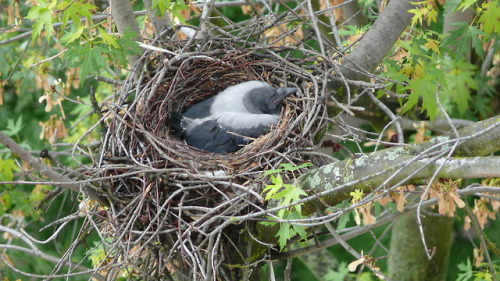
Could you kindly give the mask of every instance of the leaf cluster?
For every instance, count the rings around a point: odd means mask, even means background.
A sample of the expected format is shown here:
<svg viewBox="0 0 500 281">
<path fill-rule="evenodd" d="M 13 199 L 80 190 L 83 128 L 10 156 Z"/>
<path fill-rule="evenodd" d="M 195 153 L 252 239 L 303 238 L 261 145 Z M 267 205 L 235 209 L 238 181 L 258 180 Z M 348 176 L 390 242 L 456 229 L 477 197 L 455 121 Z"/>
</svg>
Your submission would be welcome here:
<svg viewBox="0 0 500 281">
<path fill-rule="evenodd" d="M 107 69 L 110 62 L 114 62 L 118 65 L 124 66 L 128 64 L 127 55 L 140 54 L 141 51 L 136 42 L 131 39 L 136 37 L 135 33 L 129 30 L 125 31 L 123 36 L 119 37 L 108 34 L 103 28 L 97 28 L 99 33 L 91 37 L 84 40 L 74 41 L 79 37 L 84 35 L 78 31 L 66 35 L 60 40 L 68 44 L 69 50 L 65 56 L 68 60 L 71 67 L 80 67 L 80 77 L 85 78 L 90 75 L 101 75 L 102 72 Z"/>
<path fill-rule="evenodd" d="M 85 1 L 49 1 L 44 0 L 38 1 L 38 5 L 32 6 L 26 18 L 33 21 L 33 26 L 32 39 L 34 40 L 43 34 L 47 41 L 52 40 L 52 36 L 56 35 L 54 39 L 59 40 L 68 50 L 63 56 L 69 63 L 69 67 L 79 67 L 81 80 L 82 83 L 88 75 L 101 75 L 102 72 L 106 72 L 111 62 L 119 66 L 124 67 L 128 64 L 127 55 L 136 55 L 142 53 L 137 43 L 133 40 L 137 35 L 130 31 L 126 31 L 122 37 L 110 33 L 98 24 L 93 25 L 92 16 L 96 12 L 97 7 Z M 58 33 L 55 32 L 54 25 L 57 22 L 61 22 L 61 27 Z"/>
<path fill-rule="evenodd" d="M 297 224 L 291 221 L 304 219 L 302 212 L 302 204 L 293 204 L 298 201 L 303 197 L 308 195 L 300 188 L 291 184 L 285 183 L 281 174 L 284 172 L 292 172 L 310 166 L 312 163 L 306 163 L 297 166 L 293 164 L 285 163 L 287 164 L 280 164 L 282 168 L 266 171 L 264 175 L 270 175 L 271 184 L 265 187 L 262 193 L 265 194 L 265 200 L 277 200 L 280 207 L 287 207 L 278 211 L 276 220 L 281 221 L 279 230 L 276 235 L 280 248 L 284 249 L 288 241 L 293 237 L 297 235 L 305 239 L 307 235 L 305 227 Z M 264 225 L 269 226 L 274 226 L 277 222 L 269 221 L 271 222 L 260 222 Z M 275 220 L 275 217 L 267 217 L 271 220 Z"/>
<path fill-rule="evenodd" d="M 484 116 L 490 113 L 487 106 L 493 97 L 494 91 L 489 85 L 493 77 L 484 77 L 476 65 L 468 60 L 471 45 L 473 50 L 480 58 L 485 54 L 485 48 L 489 48 L 490 44 L 498 39 L 498 32 L 500 25 L 498 19 L 499 14 L 498 1 L 493 1 L 479 5 L 478 1 L 452 1 L 446 4 L 445 9 L 450 11 L 463 10 L 475 5 L 478 15 L 471 24 L 460 22 L 454 24 L 455 28 L 448 34 L 443 34 L 437 31 L 421 28 L 413 30 L 413 33 L 407 36 L 408 40 L 402 40 L 397 43 L 396 55 L 385 62 L 386 72 L 381 75 L 400 83 L 391 83 L 387 86 L 399 94 L 408 94 L 408 97 L 401 101 L 403 105 L 403 113 L 419 108 L 432 120 L 440 115 L 440 108 L 455 117 L 463 117 L 470 113 L 470 104 L 474 103 L 478 113 Z M 437 8 L 425 1 L 417 3 L 420 7 L 409 11 L 414 14 L 412 25 L 429 25 L 437 21 Z"/>
<path fill-rule="evenodd" d="M 157 11 L 157 15 L 161 17 L 162 17 L 168 12 L 177 23 L 185 25 L 186 24 L 186 20 L 182 12 L 189 8 L 188 7 L 184 1 L 180 1 L 162 0 L 153 0 L 152 5 L 152 9 Z"/>
</svg>

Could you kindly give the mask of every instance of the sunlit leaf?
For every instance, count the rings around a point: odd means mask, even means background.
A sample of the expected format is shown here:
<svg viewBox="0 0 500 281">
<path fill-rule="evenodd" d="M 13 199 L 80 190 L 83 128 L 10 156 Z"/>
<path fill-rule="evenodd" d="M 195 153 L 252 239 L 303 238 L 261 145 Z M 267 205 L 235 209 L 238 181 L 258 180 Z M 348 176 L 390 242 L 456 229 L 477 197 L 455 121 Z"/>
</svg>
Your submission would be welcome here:
<svg viewBox="0 0 500 281">
<path fill-rule="evenodd" d="M 33 26 L 32 39 L 34 39 L 40 35 L 43 30 L 45 30 L 45 36 L 49 40 L 54 31 L 52 24 L 52 7 L 45 1 L 40 1 L 38 6 L 32 6 L 26 18 L 33 20 Z"/>
<path fill-rule="evenodd" d="M 479 19 L 479 23 L 483 24 L 483 28 L 484 32 L 488 34 L 499 33 L 500 31 L 500 7 L 497 1 L 491 1 L 487 2 L 484 2 L 480 10 L 481 11 Z"/>
<path fill-rule="evenodd" d="M 70 32 L 66 33 L 65 35 L 61 37 L 60 41 L 65 44 L 70 43 L 80 38 L 84 30 L 84 28 L 83 26 L 79 26 L 77 29 L 77 30 Z"/>
</svg>

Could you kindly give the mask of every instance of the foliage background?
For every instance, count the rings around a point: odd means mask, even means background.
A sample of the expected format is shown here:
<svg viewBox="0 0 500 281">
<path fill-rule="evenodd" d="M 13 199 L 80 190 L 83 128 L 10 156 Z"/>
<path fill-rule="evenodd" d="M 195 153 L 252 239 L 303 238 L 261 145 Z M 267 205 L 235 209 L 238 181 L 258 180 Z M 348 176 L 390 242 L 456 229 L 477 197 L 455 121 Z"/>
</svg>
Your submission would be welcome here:
<svg viewBox="0 0 500 281">
<path fill-rule="evenodd" d="M 141 52 L 133 40 L 135 34 L 131 32 L 119 37 L 114 34 L 105 18 L 91 19 L 106 3 L 79 1 L 34 1 L 20 2 L 8 0 L 0 3 L 1 52 L 0 77 L 2 84 L 0 91 L 0 129 L 27 149 L 36 152 L 46 149 L 57 151 L 58 159 L 64 165 L 74 165 L 74 161 L 85 163 L 90 160 L 71 153 L 71 144 L 77 142 L 89 145 L 99 136 L 84 134 L 98 119 L 91 108 L 90 93 L 94 90 L 99 101 L 109 98 L 115 87 L 97 80 L 126 78 L 127 56 Z M 423 1 L 419 9 L 414 10 L 413 33 L 395 47 L 393 55 L 385 62 L 383 76 L 400 82 L 387 85 L 397 94 L 409 93 L 408 98 L 398 100 L 403 112 L 417 120 L 440 118 L 434 110 L 441 101 L 452 118 L 479 120 L 499 113 L 498 76 L 498 45 L 499 15 L 498 1 L 450 1 L 446 3 Z M 72 192 L 64 192 L 42 209 L 35 208 L 52 187 L 42 185 L 14 184 L 13 180 L 28 180 L 26 168 L 14 161 L 9 151 L 0 147 L 0 198 L 0 214 L 3 225 L 22 224 L 26 231 L 40 240 L 48 239 L 58 228 L 52 226 L 39 233 L 39 228 L 80 208 L 79 197 Z M 468 232 L 463 230 L 463 214 L 460 210 L 454 225 L 454 238 L 449 269 L 448 280 L 456 280 L 475 269 L 477 278 L 484 268 L 468 266 L 475 257 Z M 3 280 L 13 280 L 26 278 L 7 267 L 6 262 L 12 262 L 22 271 L 47 275 L 54 264 L 25 253 L 10 251 L 3 254 L 0 270 Z M 479 12 L 473 24 L 459 23 L 450 35 L 442 35 L 444 10 L 464 9 L 470 6 Z M 79 228 L 79 223 L 72 223 L 58 239 L 40 247 L 41 251 L 58 257 L 69 247 Z M 90 234 L 72 258 L 90 268 L 98 250 L 95 246 L 99 238 L 94 234 Z M 189 21 L 189 12 L 183 2 L 152 1 L 182 23 L 197 24 L 196 20 Z M 295 258 L 291 280 L 316 280 L 307 268 Z M 240 6 L 222 8 L 221 12 L 236 23 L 251 17 Z M 350 245 L 360 250 L 376 246 L 371 233 L 350 240 Z M 346 45 L 354 41 L 362 31 L 359 27 L 343 26 L 339 32 Z M 495 245 L 499 245 L 500 224 L 497 220 L 489 223 L 485 231 Z M 360 1 L 365 15 L 372 23 L 378 8 L 374 1 Z M 345 265 L 353 259 L 341 246 L 334 246 L 328 250 Z M 341 144 L 352 152 L 369 152 L 373 147 L 345 142 Z M 152 27 L 144 15 L 137 16 L 144 34 L 152 35 Z M 493 65 L 486 71 L 480 66 L 488 52 L 494 52 Z M 1 244 L 19 243 L 7 232 L 0 239 Z M 286 265 L 278 261 L 274 271 L 280 279 Z M 356 276 L 360 280 L 373 280 L 373 276 L 366 272 Z M 8 39 L 31 31 L 29 36 L 7 43 Z M 472 60 L 468 63 L 468 39 L 472 42 Z M 436 83 L 444 98 L 440 101 L 435 99 Z M 140 12 L 146 8 L 137 0 L 133 9 Z M 390 238 L 388 233 L 378 242 L 387 245 Z M 347 155 L 344 150 L 333 154 L 339 159 Z M 62 22 L 62 26 L 52 30 L 48 27 L 57 22 Z M 387 254 L 378 246 L 376 256 L 383 256 Z M 376 230 L 376 238 L 386 231 L 383 227 Z M 348 272 L 340 272 L 329 280 L 335 280 Z M 378 264 L 385 270 L 385 258 Z M 87 280 L 82 275 L 71 280 Z M 88 75 L 100 77 L 86 79 Z M 354 225 L 352 217 L 348 225 Z M 371 132 L 376 128 L 366 127 Z"/>
</svg>

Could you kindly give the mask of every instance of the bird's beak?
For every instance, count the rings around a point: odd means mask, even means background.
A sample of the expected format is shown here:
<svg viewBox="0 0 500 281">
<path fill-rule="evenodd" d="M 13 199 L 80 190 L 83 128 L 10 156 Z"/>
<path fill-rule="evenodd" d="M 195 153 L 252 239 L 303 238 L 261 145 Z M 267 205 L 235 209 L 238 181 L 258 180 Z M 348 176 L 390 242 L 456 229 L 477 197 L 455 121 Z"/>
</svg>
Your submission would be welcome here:
<svg viewBox="0 0 500 281">
<path fill-rule="evenodd" d="M 298 89 L 296 88 L 288 87 L 290 88 L 281 88 L 277 89 L 276 94 L 272 99 L 272 103 L 277 104 L 284 100 L 284 99 L 292 94 L 296 93 Z"/>
</svg>

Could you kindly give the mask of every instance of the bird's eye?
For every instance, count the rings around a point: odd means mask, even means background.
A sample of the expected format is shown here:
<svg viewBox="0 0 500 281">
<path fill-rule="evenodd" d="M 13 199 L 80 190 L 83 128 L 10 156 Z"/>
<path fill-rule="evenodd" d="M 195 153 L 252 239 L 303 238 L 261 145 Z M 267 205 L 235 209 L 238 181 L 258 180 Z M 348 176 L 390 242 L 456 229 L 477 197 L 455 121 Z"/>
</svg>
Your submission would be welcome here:
<svg viewBox="0 0 500 281">
<path fill-rule="evenodd" d="M 277 99 L 273 98 L 274 97 L 269 97 L 266 99 L 266 103 L 271 104 L 275 104 L 277 103 Z"/>
</svg>

